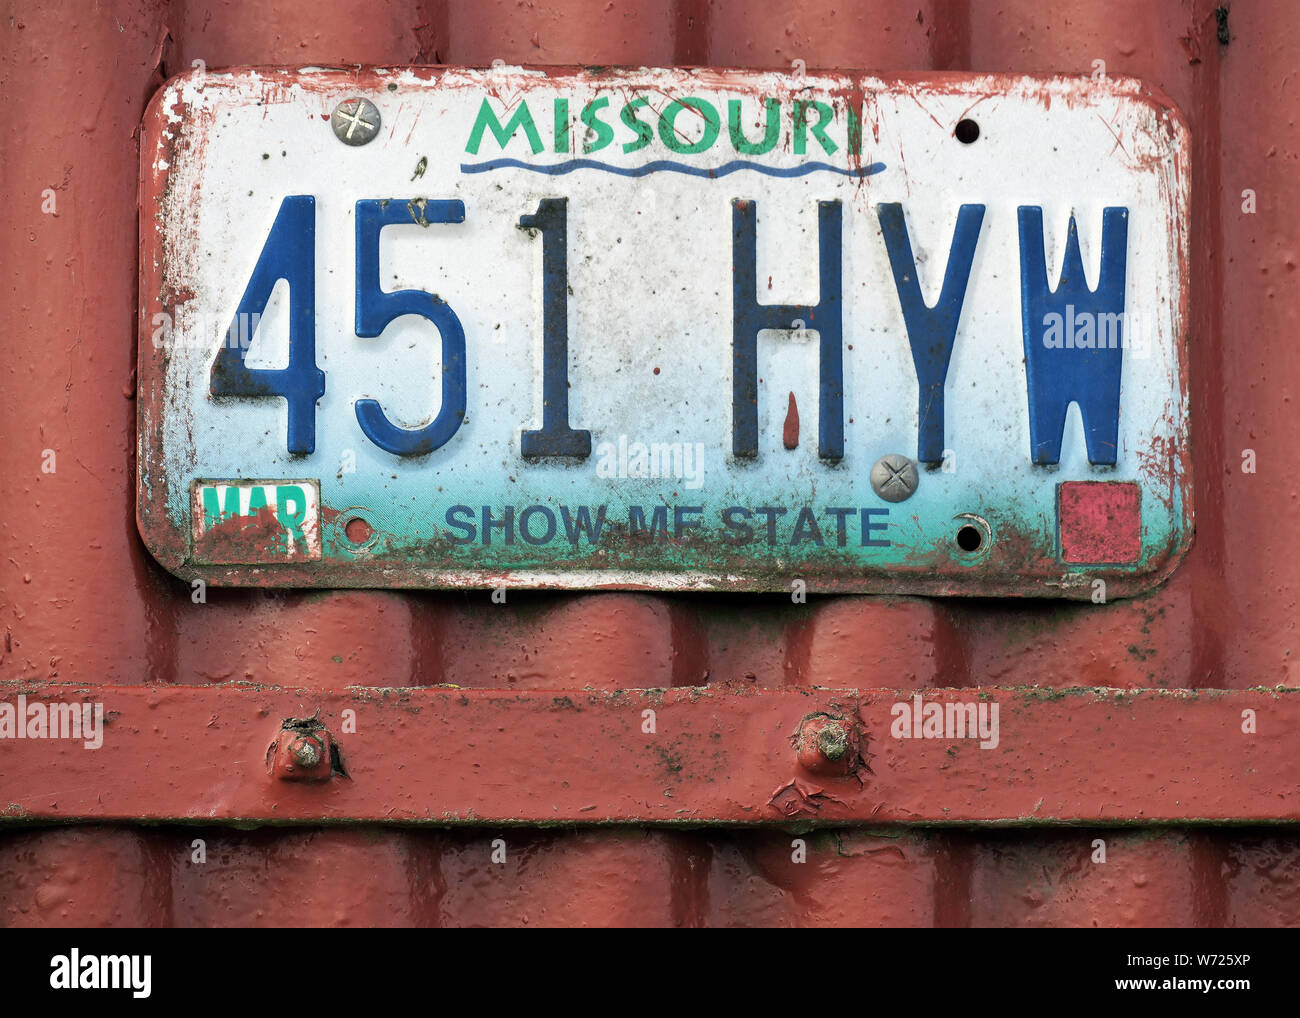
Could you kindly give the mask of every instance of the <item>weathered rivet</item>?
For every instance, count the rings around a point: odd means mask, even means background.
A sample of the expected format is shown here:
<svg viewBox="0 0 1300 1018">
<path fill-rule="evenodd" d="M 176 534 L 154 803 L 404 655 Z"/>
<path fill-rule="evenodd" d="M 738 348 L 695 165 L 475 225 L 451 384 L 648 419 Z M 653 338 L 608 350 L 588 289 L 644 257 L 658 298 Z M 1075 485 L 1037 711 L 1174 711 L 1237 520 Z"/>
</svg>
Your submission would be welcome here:
<svg viewBox="0 0 1300 1018">
<path fill-rule="evenodd" d="M 883 499 L 890 502 L 900 502 L 909 498 L 917 490 L 919 475 L 915 462 L 903 455 L 891 453 L 881 457 L 873 466 L 870 473 L 870 481 L 874 491 Z"/>
<path fill-rule="evenodd" d="M 340 102 L 335 108 L 331 116 L 331 126 L 337 137 L 346 144 L 353 146 L 365 145 L 377 135 L 381 122 L 379 111 L 373 102 L 363 97 L 353 97 Z"/>
</svg>

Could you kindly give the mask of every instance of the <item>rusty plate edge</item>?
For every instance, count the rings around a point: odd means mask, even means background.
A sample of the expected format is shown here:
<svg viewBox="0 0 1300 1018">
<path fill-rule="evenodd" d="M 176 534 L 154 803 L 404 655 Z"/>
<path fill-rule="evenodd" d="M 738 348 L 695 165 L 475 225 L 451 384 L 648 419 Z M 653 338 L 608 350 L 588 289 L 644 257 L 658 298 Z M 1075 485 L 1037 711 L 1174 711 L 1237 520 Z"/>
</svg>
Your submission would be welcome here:
<svg viewBox="0 0 1300 1018">
<path fill-rule="evenodd" d="M 684 687 L 659 690 L 503 691 L 436 687 L 311 690 L 252 685 L 103 687 L 58 683 L 11 682 L 0 685 L 0 704 L 101 703 L 105 720 L 98 750 L 69 739 L 0 739 L 0 817 L 9 822 L 144 821 L 289 823 L 372 822 L 463 824 L 962 824 L 1033 825 L 1295 821 L 1300 818 L 1300 785 L 1294 775 L 1294 734 L 1300 722 L 1300 690 L 937 689 L 917 691 Z M 273 776 L 268 753 L 286 718 L 318 718 L 341 749 L 341 773 L 314 783 Z M 998 745 L 984 750 L 971 737 L 896 738 L 897 704 L 914 702 L 998 707 Z M 808 737 L 827 716 L 843 720 L 850 751 L 837 762 L 819 757 Z M 1257 733 L 1243 732 L 1245 711 L 1253 711 Z"/>
</svg>

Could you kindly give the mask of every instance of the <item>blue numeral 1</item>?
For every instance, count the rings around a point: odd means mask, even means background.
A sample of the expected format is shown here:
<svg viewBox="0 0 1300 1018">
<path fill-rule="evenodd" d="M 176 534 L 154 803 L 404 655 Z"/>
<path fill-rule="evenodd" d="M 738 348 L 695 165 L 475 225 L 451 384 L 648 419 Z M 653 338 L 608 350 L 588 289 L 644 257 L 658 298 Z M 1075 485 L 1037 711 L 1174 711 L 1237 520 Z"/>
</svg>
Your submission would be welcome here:
<svg viewBox="0 0 1300 1018">
<path fill-rule="evenodd" d="M 526 458 L 559 457 L 587 458 L 592 450 L 590 430 L 573 429 L 569 423 L 568 343 L 567 198 L 547 198 L 540 201 L 536 213 L 520 216 L 520 229 L 535 229 L 542 234 L 543 262 L 543 331 L 542 428 L 521 432 L 521 455 Z"/>
<path fill-rule="evenodd" d="M 372 200 L 356 202 L 356 336 L 363 338 L 377 338 L 394 319 L 409 314 L 424 317 L 436 327 L 443 341 L 442 400 L 437 418 L 423 428 L 411 429 L 395 426 L 390 422 L 376 399 L 357 399 L 355 406 L 356 417 L 364 434 L 377 445 L 396 456 L 415 456 L 427 454 L 446 444 L 460 427 L 466 413 L 466 342 L 460 319 L 441 298 L 422 290 L 382 291 L 379 278 L 379 238 L 383 226 L 399 224 L 462 223 L 465 217 L 464 203 L 459 200 L 425 200 L 418 219 L 409 202 L 400 199 Z"/>
<path fill-rule="evenodd" d="M 287 447 L 290 454 L 305 455 L 315 451 L 315 405 L 325 392 L 325 375 L 315 364 L 314 279 L 315 204 L 313 196 L 286 196 L 275 220 L 210 373 L 210 393 L 215 396 L 261 397 L 278 396 L 285 398 L 288 406 Z M 250 369 L 245 362 L 250 335 L 245 323 L 257 321 L 264 311 L 277 281 L 287 280 L 290 290 L 289 363 L 286 369 Z"/>
</svg>

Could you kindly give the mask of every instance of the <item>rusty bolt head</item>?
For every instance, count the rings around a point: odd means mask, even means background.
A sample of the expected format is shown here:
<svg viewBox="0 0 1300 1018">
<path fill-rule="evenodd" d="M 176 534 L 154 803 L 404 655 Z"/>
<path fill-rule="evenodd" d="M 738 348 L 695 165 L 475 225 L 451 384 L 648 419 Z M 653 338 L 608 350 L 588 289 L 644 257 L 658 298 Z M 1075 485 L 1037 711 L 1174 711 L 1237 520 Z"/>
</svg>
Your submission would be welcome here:
<svg viewBox="0 0 1300 1018">
<path fill-rule="evenodd" d="M 880 458 L 873 466 L 870 473 L 870 481 L 874 491 L 883 499 L 890 502 L 900 502 L 910 498 L 917 488 L 919 480 L 919 476 L 916 463 L 904 455 L 890 453 Z"/>
<path fill-rule="evenodd" d="M 330 119 L 332 128 L 336 136 L 347 145 L 358 146 L 366 144 L 376 136 L 380 128 L 381 118 L 378 110 L 374 103 L 362 97 L 353 97 L 339 103 L 333 111 Z"/>
<path fill-rule="evenodd" d="M 272 774 L 280 780 L 291 781 L 327 781 L 333 772 L 333 765 L 330 735 L 323 727 L 309 732 L 293 727 L 285 727 L 280 733 L 269 752 Z"/>
<path fill-rule="evenodd" d="M 842 719 L 825 715 L 816 715 L 805 719 L 801 724 L 795 740 L 795 746 L 799 765 L 810 772 L 822 774 L 847 774 L 854 758 L 853 744 L 854 740 L 848 723 Z"/>
<path fill-rule="evenodd" d="M 842 724 L 835 722 L 829 723 L 818 732 L 816 738 L 816 745 L 822 756 L 831 761 L 840 761 L 848 750 L 848 733 Z"/>
<path fill-rule="evenodd" d="M 290 749 L 290 754 L 297 765 L 305 769 L 310 769 L 314 767 L 320 762 L 322 755 L 321 747 L 316 739 L 309 737 L 301 737 L 291 742 Z"/>
</svg>

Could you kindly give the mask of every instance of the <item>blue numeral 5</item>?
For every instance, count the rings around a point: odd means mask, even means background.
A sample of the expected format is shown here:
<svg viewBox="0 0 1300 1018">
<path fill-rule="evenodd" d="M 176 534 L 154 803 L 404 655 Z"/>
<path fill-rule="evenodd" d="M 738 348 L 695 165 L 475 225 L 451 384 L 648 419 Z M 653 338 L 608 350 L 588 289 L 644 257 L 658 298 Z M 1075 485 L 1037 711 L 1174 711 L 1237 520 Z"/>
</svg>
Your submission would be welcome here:
<svg viewBox="0 0 1300 1018">
<path fill-rule="evenodd" d="M 364 434 L 377 445 L 394 455 L 411 456 L 427 454 L 446 444 L 460 427 L 466 413 L 466 342 L 461 322 L 451 308 L 440 298 L 422 290 L 382 291 L 379 279 L 379 239 L 383 226 L 414 223 L 410 205 L 400 198 L 384 201 L 371 199 L 356 202 L 356 336 L 363 338 L 377 338 L 391 321 L 408 313 L 426 318 L 440 331 L 443 349 L 441 408 L 435 420 L 421 429 L 398 428 L 390 422 L 376 399 L 357 399 L 355 406 L 356 417 Z M 428 200 L 423 206 L 421 223 L 463 223 L 466 209 L 460 200 Z"/>
<path fill-rule="evenodd" d="M 210 373 L 210 391 L 213 396 L 284 397 L 288 403 L 287 450 L 292 454 L 308 454 L 314 451 L 316 403 L 325 392 L 325 375 L 315 364 L 314 277 L 315 204 L 312 196 L 298 195 L 284 199 Z M 244 365 L 251 331 L 247 323 L 256 322 L 263 313 L 276 283 L 283 278 L 290 286 L 289 366 L 284 369 L 251 369 Z"/>
</svg>

